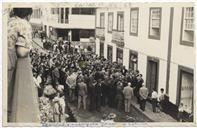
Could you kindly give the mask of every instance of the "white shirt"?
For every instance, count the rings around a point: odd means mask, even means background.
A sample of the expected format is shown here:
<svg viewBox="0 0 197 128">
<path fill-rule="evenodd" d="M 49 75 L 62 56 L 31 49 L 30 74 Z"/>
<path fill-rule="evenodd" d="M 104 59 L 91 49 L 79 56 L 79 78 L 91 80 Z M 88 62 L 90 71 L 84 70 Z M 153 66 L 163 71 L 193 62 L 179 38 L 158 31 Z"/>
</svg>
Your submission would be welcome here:
<svg viewBox="0 0 197 128">
<path fill-rule="evenodd" d="M 164 100 L 164 98 L 165 94 L 163 93 L 159 93 L 158 96 L 158 101 Z"/>
<path fill-rule="evenodd" d="M 37 78 L 37 82 L 40 84 L 42 81 L 41 77 L 39 75 Z"/>
<path fill-rule="evenodd" d="M 151 98 L 153 99 L 157 99 L 158 97 L 158 95 L 156 91 L 153 91 L 152 94 Z"/>
</svg>

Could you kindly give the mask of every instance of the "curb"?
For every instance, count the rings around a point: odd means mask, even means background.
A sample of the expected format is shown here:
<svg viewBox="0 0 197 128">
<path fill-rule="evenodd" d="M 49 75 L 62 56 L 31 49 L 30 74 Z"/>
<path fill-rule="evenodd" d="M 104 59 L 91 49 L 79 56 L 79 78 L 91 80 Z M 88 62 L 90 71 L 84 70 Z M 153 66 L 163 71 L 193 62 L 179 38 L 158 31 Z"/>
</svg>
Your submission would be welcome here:
<svg viewBox="0 0 197 128">
<path fill-rule="evenodd" d="M 131 106 L 136 110 L 147 118 L 152 122 L 156 122 L 155 121 L 145 114 L 144 114 L 142 110 L 141 110 L 131 103 Z"/>
</svg>

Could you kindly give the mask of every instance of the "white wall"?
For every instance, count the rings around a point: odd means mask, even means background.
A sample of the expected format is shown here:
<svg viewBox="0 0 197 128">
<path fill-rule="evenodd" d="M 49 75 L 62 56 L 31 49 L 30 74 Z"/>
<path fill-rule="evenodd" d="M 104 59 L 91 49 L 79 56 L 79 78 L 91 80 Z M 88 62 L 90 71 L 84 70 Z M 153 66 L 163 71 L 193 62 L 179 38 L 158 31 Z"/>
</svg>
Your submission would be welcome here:
<svg viewBox="0 0 197 128">
<path fill-rule="evenodd" d="M 169 91 L 170 101 L 175 104 L 176 104 L 177 90 L 178 69 L 178 65 L 180 65 L 188 68 L 195 69 L 195 42 L 193 47 L 182 45 L 180 43 L 181 29 L 182 11 L 182 7 L 190 7 L 195 6 L 191 3 L 186 3 L 181 5 L 182 4 L 177 5 L 174 9 L 174 13 L 173 28 L 172 44 L 171 61 L 170 75 L 169 86 Z"/>
<path fill-rule="evenodd" d="M 169 97 L 171 102 L 175 104 L 176 102 L 177 88 L 178 68 L 178 64 L 189 68 L 194 69 L 195 65 L 195 47 L 196 46 L 192 47 L 181 45 L 180 46 L 181 19 L 182 11 L 182 7 L 190 7 L 194 6 L 193 3 L 142 3 L 133 3 L 131 7 L 139 7 L 139 15 L 138 32 L 138 36 L 130 36 L 130 8 L 112 9 L 106 8 L 101 8 L 97 10 L 96 26 L 99 27 L 100 25 L 100 12 L 105 12 L 105 43 L 110 45 L 113 46 L 113 61 L 116 61 L 116 44 L 111 43 L 112 38 L 112 34 L 107 32 L 108 28 L 107 29 L 108 21 L 107 23 L 108 17 L 108 12 L 113 12 L 113 29 L 116 29 L 117 21 L 117 11 L 124 11 L 124 37 L 125 45 L 123 51 L 123 63 L 127 68 L 129 65 L 129 49 L 133 50 L 138 52 L 138 68 L 141 74 L 143 74 L 143 78 L 146 85 L 147 56 L 155 57 L 155 58 L 159 59 L 159 72 L 158 89 L 163 88 L 166 90 L 167 63 L 167 61 L 169 36 L 170 10 L 171 7 L 174 7 L 173 28 L 172 39 L 171 60 L 170 67 L 169 90 Z M 160 40 L 150 39 L 148 38 L 149 24 L 149 11 L 150 7 L 162 7 L 161 28 Z"/>
</svg>

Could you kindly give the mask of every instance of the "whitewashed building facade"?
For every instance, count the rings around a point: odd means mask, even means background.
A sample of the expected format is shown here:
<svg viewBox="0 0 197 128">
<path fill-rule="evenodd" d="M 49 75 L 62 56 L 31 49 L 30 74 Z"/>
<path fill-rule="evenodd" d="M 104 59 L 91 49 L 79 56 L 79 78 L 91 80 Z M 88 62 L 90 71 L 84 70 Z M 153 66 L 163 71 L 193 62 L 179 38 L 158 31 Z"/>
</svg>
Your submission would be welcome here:
<svg viewBox="0 0 197 128">
<path fill-rule="evenodd" d="M 127 68 L 138 69 L 143 76 L 144 81 L 150 92 L 151 92 L 154 87 L 159 92 L 162 87 L 169 97 L 169 100 L 173 108 L 177 110 L 177 106 L 181 103 L 183 103 L 188 113 L 193 113 L 194 91 L 195 86 L 194 81 L 195 60 L 194 25 L 194 3 L 132 3 L 130 7 L 111 8 L 101 7 L 96 10 L 96 53 L 99 55 L 109 59 L 112 61 L 118 61 L 123 63 Z"/>
</svg>

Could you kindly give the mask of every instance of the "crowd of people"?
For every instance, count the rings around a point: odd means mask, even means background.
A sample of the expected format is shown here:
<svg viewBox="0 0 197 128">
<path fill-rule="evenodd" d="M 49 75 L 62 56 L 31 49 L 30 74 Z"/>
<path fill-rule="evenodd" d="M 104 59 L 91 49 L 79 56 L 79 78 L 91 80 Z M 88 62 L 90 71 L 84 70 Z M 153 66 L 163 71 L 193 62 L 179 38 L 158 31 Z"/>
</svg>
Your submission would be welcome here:
<svg viewBox="0 0 197 128">
<path fill-rule="evenodd" d="M 107 105 L 112 108 L 115 108 L 120 111 L 124 109 L 126 113 L 130 112 L 131 108 L 130 108 L 132 100 L 135 96 L 139 105 L 141 110 L 145 111 L 145 107 L 147 99 L 151 99 L 153 107 L 153 112 L 156 112 L 156 108 L 158 105 L 158 100 L 162 109 L 162 102 L 164 99 L 164 91 L 162 88 L 160 96 L 155 90 L 151 91 L 153 95 L 149 95 L 149 90 L 144 86 L 144 82 L 142 74 L 137 70 L 127 70 L 123 64 L 115 62 L 111 62 L 104 58 L 98 56 L 92 52 L 85 52 L 77 50 L 72 51 L 69 43 L 61 41 L 55 44 L 51 49 L 48 54 L 40 53 L 36 50 L 32 50 L 30 54 L 34 78 L 37 84 L 41 105 L 41 110 L 43 110 L 43 121 L 53 121 L 57 122 L 61 121 L 65 121 L 65 119 L 68 115 L 65 116 L 65 107 L 67 102 L 72 103 L 78 101 L 78 106 L 76 107 L 80 110 L 82 108 L 88 111 L 101 111 L 101 106 L 105 106 Z M 52 104 L 53 111 L 44 106 L 49 106 Z"/>
</svg>

